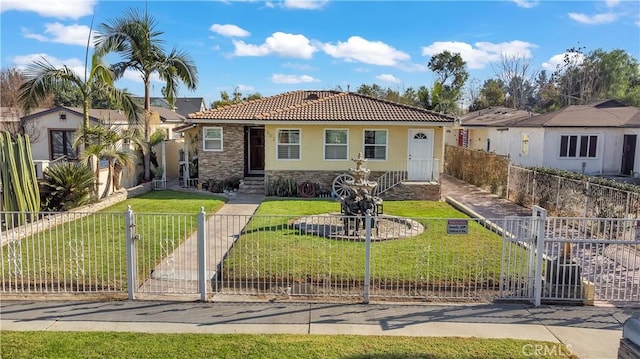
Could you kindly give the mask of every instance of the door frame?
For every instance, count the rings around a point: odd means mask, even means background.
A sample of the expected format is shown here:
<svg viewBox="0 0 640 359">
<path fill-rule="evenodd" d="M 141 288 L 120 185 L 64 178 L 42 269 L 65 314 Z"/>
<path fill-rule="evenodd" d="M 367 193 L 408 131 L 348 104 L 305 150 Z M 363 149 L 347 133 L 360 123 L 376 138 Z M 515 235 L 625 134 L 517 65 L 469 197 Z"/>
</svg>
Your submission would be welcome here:
<svg viewBox="0 0 640 359">
<path fill-rule="evenodd" d="M 428 128 L 430 129 L 409 129 L 408 132 L 407 155 L 407 180 L 431 180 L 434 165 L 433 161 L 434 147 L 435 133 L 434 129 Z M 431 145 L 429 149 L 430 155 L 429 162 L 427 162 L 423 165 L 418 165 L 417 173 L 415 167 L 415 163 L 412 167 L 410 158 L 412 151 L 413 138 L 418 132 L 422 132 L 431 137 L 430 142 Z"/>
<path fill-rule="evenodd" d="M 246 126 L 246 133 L 245 150 L 247 155 L 246 158 L 246 163 L 245 170 L 247 175 L 264 175 L 265 157 L 265 152 L 264 148 L 265 142 L 265 130 L 264 126 Z M 262 169 L 251 169 L 251 160 L 254 153 L 251 152 L 252 146 L 251 140 L 252 138 L 252 130 L 262 130 L 262 140 L 263 148 L 261 162 L 262 160 Z"/>
</svg>

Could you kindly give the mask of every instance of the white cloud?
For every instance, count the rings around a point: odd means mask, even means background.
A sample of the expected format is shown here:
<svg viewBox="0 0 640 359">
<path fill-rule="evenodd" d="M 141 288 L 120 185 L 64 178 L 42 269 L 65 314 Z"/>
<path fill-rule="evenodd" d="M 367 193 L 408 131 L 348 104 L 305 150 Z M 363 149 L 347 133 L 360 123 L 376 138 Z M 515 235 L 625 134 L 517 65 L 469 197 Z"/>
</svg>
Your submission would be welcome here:
<svg viewBox="0 0 640 359">
<path fill-rule="evenodd" d="M 250 35 L 249 32 L 235 25 L 231 24 L 223 24 L 225 25 L 217 24 L 213 24 L 209 29 L 209 30 L 224 36 L 231 37 L 245 37 Z"/>
<path fill-rule="evenodd" d="M 598 14 L 591 16 L 585 14 L 579 13 L 569 13 L 568 16 L 572 19 L 578 22 L 585 24 L 603 24 L 612 22 L 617 21 L 618 15 L 613 13 L 606 13 Z"/>
<path fill-rule="evenodd" d="M 410 56 L 407 54 L 379 41 L 370 41 L 358 36 L 352 36 L 345 42 L 338 42 L 335 46 L 329 43 L 321 45 L 323 50 L 329 55 L 336 58 L 342 58 L 348 61 L 355 61 L 370 64 L 384 66 L 395 66 L 404 61 L 410 60 Z"/>
<path fill-rule="evenodd" d="M 76 58 L 63 59 L 59 59 L 53 56 L 49 55 L 45 53 L 37 53 L 35 54 L 30 54 L 26 55 L 18 56 L 11 58 L 11 62 L 18 68 L 23 70 L 27 68 L 28 65 L 33 63 L 36 61 L 40 61 L 45 60 L 55 67 L 60 68 L 65 65 L 74 71 L 77 75 L 83 76 L 85 67 L 84 65 L 84 61 Z"/>
<path fill-rule="evenodd" d="M 45 34 L 40 34 L 32 33 L 27 29 L 23 27 L 22 32 L 24 37 L 39 40 L 37 41 L 58 43 L 72 45 L 86 46 L 90 31 L 90 27 L 83 25 L 72 25 L 66 26 L 57 22 L 55 23 L 49 23 L 45 24 Z M 88 46 L 93 47 L 93 41 L 90 41 Z M 96 34 L 92 33 L 92 37 Z"/>
<path fill-rule="evenodd" d="M 296 75 L 273 74 L 271 78 L 271 82 L 278 84 L 295 84 L 304 83 L 319 82 L 319 80 L 307 75 L 296 76 Z"/>
<path fill-rule="evenodd" d="M 328 2 L 328 0 L 284 0 L 283 7 L 288 8 L 294 9 L 313 10 L 322 9 Z"/>
<path fill-rule="evenodd" d="M 584 60 L 585 56 L 580 53 L 570 53 L 564 52 L 566 53 L 562 53 L 554 55 L 546 62 L 542 63 L 541 67 L 545 70 L 553 72 L 557 70 L 558 66 L 562 66 L 565 62 L 565 58 L 575 65 L 581 64 Z"/>
<path fill-rule="evenodd" d="M 253 86 L 240 84 L 236 86 L 237 90 L 241 92 L 251 92 L 255 91 L 255 88 Z"/>
<path fill-rule="evenodd" d="M 400 84 L 402 81 L 397 77 L 393 75 L 389 74 L 383 74 L 376 76 L 376 80 L 377 79 L 384 82 L 395 84 Z"/>
<path fill-rule="evenodd" d="M 618 5 L 620 1 L 621 0 L 607 0 L 605 1 L 608 8 L 609 7 L 614 7 Z"/>
<path fill-rule="evenodd" d="M 144 84 L 142 77 L 140 72 L 135 70 L 130 69 L 126 69 L 121 79 L 127 80 L 140 84 Z M 156 83 L 160 84 L 163 83 L 156 71 L 155 73 L 152 73 L 150 79 L 151 83 Z"/>
<path fill-rule="evenodd" d="M 303 35 L 292 34 L 277 32 L 266 39 L 264 44 L 260 45 L 246 44 L 245 42 L 237 40 L 233 41 L 235 48 L 234 55 L 239 56 L 267 56 L 272 55 L 284 57 L 288 57 L 309 59 L 317 49 L 311 45 L 309 40 Z"/>
<path fill-rule="evenodd" d="M 20 11 L 34 12 L 41 16 L 45 17 L 64 18 L 77 19 L 81 17 L 93 14 L 93 7 L 97 4 L 98 0 L 23 0 L 19 1 L 9 0 L 2 0 L 0 3 L 0 12 L 13 11 L 11 10 Z"/>
<path fill-rule="evenodd" d="M 524 41 L 514 40 L 515 41 L 499 43 L 481 42 L 474 43 L 475 49 L 472 45 L 462 42 L 436 42 L 426 47 L 422 47 L 422 56 L 432 56 L 447 50 L 452 53 L 459 53 L 467 65 L 469 69 L 481 69 L 486 67 L 489 63 L 498 61 L 504 56 L 515 56 L 527 58 L 532 58 L 531 48 L 538 47 L 535 45 Z"/>
<path fill-rule="evenodd" d="M 536 0 L 512 0 L 513 2 L 517 4 L 517 6 L 524 8 L 532 8 L 538 5 L 540 1 Z"/>
<path fill-rule="evenodd" d="M 30 33 L 28 29 L 24 28 L 22 28 L 21 31 L 23 35 L 23 37 L 31 39 L 34 39 L 43 42 L 45 42 L 49 41 L 49 38 L 45 36 L 40 34 Z"/>
</svg>

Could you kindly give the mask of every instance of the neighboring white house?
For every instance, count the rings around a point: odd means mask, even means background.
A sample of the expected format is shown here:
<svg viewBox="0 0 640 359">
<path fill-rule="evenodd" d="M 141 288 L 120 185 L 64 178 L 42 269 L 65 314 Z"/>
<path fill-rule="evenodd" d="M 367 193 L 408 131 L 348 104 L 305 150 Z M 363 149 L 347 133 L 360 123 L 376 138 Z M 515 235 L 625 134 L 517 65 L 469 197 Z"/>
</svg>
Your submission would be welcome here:
<svg viewBox="0 0 640 359">
<path fill-rule="evenodd" d="M 511 109 L 489 109 L 470 113 L 462 118 L 462 126 L 466 130 L 467 142 L 458 144 L 465 147 L 490 151 L 504 155 L 508 155 L 513 163 L 522 166 L 550 167 L 594 175 L 632 175 L 640 178 L 640 145 L 637 140 L 640 135 L 640 108 L 625 105 L 615 100 L 605 100 L 586 105 L 572 105 L 557 111 L 539 115 Z"/>
<path fill-rule="evenodd" d="M 76 130 L 82 125 L 84 116 L 82 108 L 62 107 L 54 107 L 47 109 L 37 109 L 29 115 L 22 118 L 24 124 L 36 128 L 39 132 L 39 140 L 31 145 L 32 154 L 38 177 L 41 178 L 44 169 L 56 161 L 63 159 L 77 159 L 77 150 L 73 148 L 72 143 Z M 153 133 L 158 127 L 166 131 L 166 137 L 169 142 L 181 142 L 175 148 L 182 148 L 182 139 L 176 140 L 172 129 L 184 122 L 184 117 L 176 112 L 160 107 L 152 107 L 152 111 L 157 113 L 158 117 L 152 120 L 151 129 Z M 129 123 L 124 113 L 118 110 L 98 109 L 89 109 L 89 119 L 92 124 L 103 124 L 107 126 L 112 126 L 117 129 L 125 129 L 129 127 Z M 126 188 L 134 186 L 138 183 L 138 175 L 142 168 L 139 162 L 133 171 L 125 171 L 122 176 L 121 185 Z M 100 184 L 106 183 L 107 168 L 100 168 Z M 177 174 L 177 151 L 169 161 L 175 162 L 175 170 Z M 156 151 L 159 157 L 165 155 Z M 170 156 L 167 150 L 166 156 Z M 167 169 L 171 168 L 167 164 Z"/>
</svg>

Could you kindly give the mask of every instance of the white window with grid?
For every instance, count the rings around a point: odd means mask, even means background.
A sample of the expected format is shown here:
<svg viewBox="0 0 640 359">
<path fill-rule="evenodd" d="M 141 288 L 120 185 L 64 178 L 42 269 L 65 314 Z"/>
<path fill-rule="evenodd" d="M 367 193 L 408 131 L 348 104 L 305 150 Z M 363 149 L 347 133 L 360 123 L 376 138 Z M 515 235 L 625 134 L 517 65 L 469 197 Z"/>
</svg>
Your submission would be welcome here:
<svg viewBox="0 0 640 359">
<path fill-rule="evenodd" d="M 277 129 L 277 160 L 301 160 L 301 144 L 300 140 L 301 134 L 301 130 L 297 129 Z"/>
<path fill-rule="evenodd" d="M 387 156 L 387 146 L 388 142 L 387 140 L 388 134 L 387 130 L 364 130 L 364 158 L 374 160 L 386 160 Z"/>
<path fill-rule="evenodd" d="M 349 133 L 347 129 L 325 129 L 324 134 L 324 160 L 344 160 L 348 159 L 348 143 Z"/>
<path fill-rule="evenodd" d="M 203 127 L 203 151 L 223 151 L 223 131 L 222 127 Z"/>
</svg>

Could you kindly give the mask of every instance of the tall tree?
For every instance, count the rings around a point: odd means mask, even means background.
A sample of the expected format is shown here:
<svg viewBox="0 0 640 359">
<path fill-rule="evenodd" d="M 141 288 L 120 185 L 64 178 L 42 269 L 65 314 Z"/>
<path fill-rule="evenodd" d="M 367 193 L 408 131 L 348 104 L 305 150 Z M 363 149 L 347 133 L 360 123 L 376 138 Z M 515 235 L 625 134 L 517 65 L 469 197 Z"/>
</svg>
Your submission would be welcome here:
<svg viewBox="0 0 640 359">
<path fill-rule="evenodd" d="M 232 99 L 226 91 L 220 91 L 220 99 L 213 101 L 210 105 L 211 108 L 217 108 L 230 105 L 244 101 L 246 101 L 263 98 L 261 94 L 256 92 L 245 96 L 237 90 L 236 90 Z"/>
<path fill-rule="evenodd" d="M 433 109 L 447 113 L 453 113 L 458 111 L 458 107 L 457 103 L 461 98 L 462 94 L 462 90 L 469 76 L 466 67 L 466 63 L 459 53 L 452 53 L 448 51 L 443 52 L 432 56 L 427 66 L 432 71 L 436 74 L 437 79 L 432 91 L 432 103 Z"/>
<path fill-rule="evenodd" d="M 173 104 L 178 92 L 178 88 L 180 81 L 189 89 L 194 90 L 198 83 L 197 69 L 195 64 L 187 53 L 174 47 L 167 55 L 162 46 L 163 40 L 159 37 L 164 33 L 157 30 L 157 20 L 145 10 L 141 11 L 134 9 L 129 9 L 123 17 L 112 19 L 108 22 L 100 24 L 95 39 L 95 48 L 97 53 L 104 54 L 111 52 L 115 52 L 121 55 L 124 60 L 113 65 L 117 78 L 121 77 L 127 69 L 139 72 L 144 84 L 144 137 L 146 149 L 144 159 L 144 180 L 150 180 L 150 159 L 149 142 L 151 134 L 151 125 L 150 84 L 152 74 L 156 73 L 165 83 L 163 92 L 168 102 Z"/>
<path fill-rule="evenodd" d="M 0 129 L 9 132 L 14 140 L 17 140 L 17 135 L 22 134 L 29 136 L 30 143 L 38 142 L 42 133 L 38 127 L 34 124 L 27 124 L 20 118 L 25 114 L 21 111 L 19 102 L 20 86 L 27 80 L 22 71 L 14 67 L 0 69 L 0 104 L 3 108 L 2 117 L 7 118 L 11 118 L 11 120 L 0 123 Z M 46 107 L 53 105 L 52 96 L 48 96 L 46 100 L 39 104 L 39 106 Z"/>
<path fill-rule="evenodd" d="M 583 47 L 567 49 L 563 62 L 553 74 L 553 79 L 559 94 L 561 105 L 584 104 L 595 100 L 609 98 L 620 100 L 630 105 L 640 106 L 640 69 L 638 61 L 623 50 L 615 50 L 608 52 L 598 49 L 587 53 Z"/>
<path fill-rule="evenodd" d="M 496 77 L 504 84 L 506 92 L 505 97 L 506 105 L 513 108 L 522 109 L 526 109 L 532 105 L 531 100 L 534 96 L 534 89 L 535 79 L 538 74 L 531 63 L 530 59 L 523 55 L 518 54 L 508 55 L 503 54 L 498 65 L 494 66 L 494 70 Z"/>
</svg>

